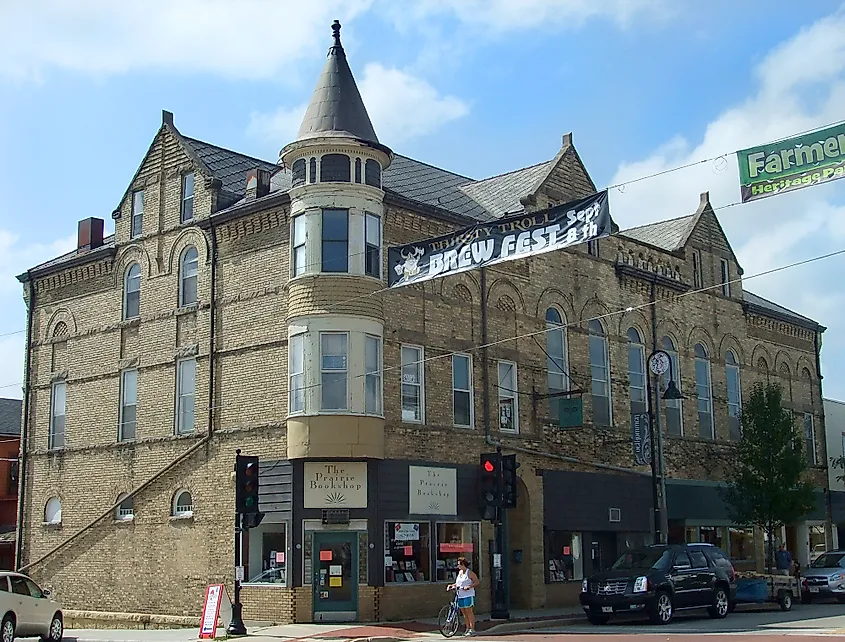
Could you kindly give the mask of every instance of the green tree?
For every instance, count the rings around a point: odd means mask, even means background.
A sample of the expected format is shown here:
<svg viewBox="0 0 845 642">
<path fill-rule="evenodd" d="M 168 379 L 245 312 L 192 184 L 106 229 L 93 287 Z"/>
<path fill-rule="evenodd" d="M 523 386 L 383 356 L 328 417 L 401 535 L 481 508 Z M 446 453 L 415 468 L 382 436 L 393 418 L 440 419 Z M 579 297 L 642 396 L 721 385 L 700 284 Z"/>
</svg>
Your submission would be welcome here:
<svg viewBox="0 0 845 642">
<path fill-rule="evenodd" d="M 742 435 L 735 452 L 735 464 L 729 485 L 724 495 L 732 521 L 741 524 L 752 524 L 764 530 L 768 536 L 768 568 L 770 573 L 774 557 L 774 532 L 783 525 L 800 520 L 811 510 L 814 504 L 814 486 L 803 479 L 806 463 L 802 436 L 791 412 L 783 408 L 781 387 L 776 384 L 756 384 L 750 397 L 743 405 L 740 419 Z"/>
</svg>

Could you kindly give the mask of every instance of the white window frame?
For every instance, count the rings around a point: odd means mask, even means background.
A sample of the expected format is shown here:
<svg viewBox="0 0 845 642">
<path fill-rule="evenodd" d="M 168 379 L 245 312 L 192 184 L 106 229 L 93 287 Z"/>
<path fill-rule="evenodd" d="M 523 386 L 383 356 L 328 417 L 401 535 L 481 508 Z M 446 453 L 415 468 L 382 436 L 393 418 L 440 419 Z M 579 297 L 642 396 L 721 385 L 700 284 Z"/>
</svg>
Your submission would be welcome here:
<svg viewBox="0 0 845 642">
<path fill-rule="evenodd" d="M 350 257 L 351 227 L 351 214 L 349 208 L 330 208 L 328 207 L 321 210 L 321 243 L 320 272 L 328 274 L 349 274 L 351 270 Z M 346 222 L 346 237 L 344 241 L 332 239 L 326 240 L 324 224 L 327 212 L 340 212 L 344 213 Z M 346 260 L 346 267 L 341 270 L 327 270 L 326 265 L 325 250 L 326 244 L 345 244 Z"/>
<path fill-rule="evenodd" d="M 120 503 L 115 512 L 115 519 L 118 521 L 132 521 L 134 518 L 134 500 L 126 493 L 121 493 L 116 500 Z M 130 503 L 129 507 L 124 507 L 124 503 L 128 500 Z"/>
<path fill-rule="evenodd" d="M 62 449 L 66 446 L 67 401 L 67 385 L 65 380 L 54 382 L 51 389 L 50 422 L 49 440 L 48 447 L 51 450 L 57 450 Z M 62 412 L 57 414 L 57 404 L 56 402 L 58 389 L 62 391 Z M 64 421 L 60 432 L 56 430 L 56 420 L 59 416 Z M 60 435 L 60 439 L 56 438 Z"/>
<path fill-rule="evenodd" d="M 172 497 L 171 516 L 175 518 L 187 518 L 192 517 L 194 512 L 193 494 L 188 488 L 180 488 Z M 184 493 L 187 493 L 191 500 L 191 504 L 179 504 L 179 501 Z M 182 509 L 187 508 L 187 510 L 180 510 L 180 506 Z"/>
<path fill-rule="evenodd" d="M 194 215 L 195 176 L 194 172 L 189 172 L 181 176 L 181 190 L 180 213 L 180 221 L 184 223 L 193 219 Z M 187 189 L 189 178 L 190 180 L 190 193 L 188 196 Z"/>
<path fill-rule="evenodd" d="M 197 371 L 197 361 L 195 357 L 176 360 L 176 408 L 175 427 L 177 435 L 185 435 L 194 433 L 196 428 L 196 393 Z M 187 393 L 182 390 L 183 372 L 183 364 L 193 363 L 194 372 L 194 384 L 193 391 Z M 184 400 L 189 397 L 193 399 L 193 422 L 189 430 L 184 427 L 182 421 L 182 411 Z"/>
<path fill-rule="evenodd" d="M 475 428 L 474 402 L 473 379 L 473 361 L 471 355 L 464 353 L 454 353 L 452 356 L 452 406 L 453 426 L 463 428 Z M 455 392 L 469 393 L 469 424 L 457 424 L 455 414 Z M 455 359 L 466 359 L 468 363 L 468 389 L 455 388 Z"/>
<path fill-rule="evenodd" d="M 291 277 L 299 276 L 308 272 L 307 241 L 307 220 L 304 213 L 293 217 L 291 224 Z M 297 266 L 297 256 L 300 251 L 303 259 L 300 271 Z M 301 232 L 301 237 L 300 239 L 297 232 Z"/>
<path fill-rule="evenodd" d="M 402 344 L 400 347 L 400 375 L 401 379 L 400 384 L 400 413 L 402 413 L 402 423 L 408 423 L 421 424 L 425 423 L 425 367 L 424 346 L 409 344 Z M 419 391 L 419 419 L 411 419 L 405 417 L 404 410 L 405 402 L 404 389 L 405 386 L 416 386 Z M 409 382 L 405 381 L 404 368 L 412 364 L 416 366 L 417 370 L 416 374 L 418 379 L 417 383 Z M 412 362 L 406 363 L 404 359 L 404 353 L 405 349 L 416 351 L 418 356 Z"/>
<path fill-rule="evenodd" d="M 721 290 L 722 294 L 727 297 L 730 297 L 731 293 L 730 282 L 730 267 L 728 261 L 724 259 L 720 259 L 720 268 Z"/>
<path fill-rule="evenodd" d="M 349 371 L 350 333 L 342 331 L 325 331 L 318 334 L 320 354 L 320 402 L 319 404 L 320 412 L 324 414 L 341 413 L 348 413 L 350 408 L 349 395 L 350 397 Z M 323 350 L 322 339 L 324 335 L 335 335 L 344 336 L 346 340 L 345 361 L 345 367 L 342 369 L 325 369 L 323 362 Z M 333 408 L 329 409 L 325 408 L 323 396 L 324 389 L 323 378 L 325 374 L 339 374 L 343 372 L 345 379 L 345 402 L 343 408 Z"/>
<path fill-rule="evenodd" d="M 383 227 L 381 217 L 371 212 L 364 211 L 364 274 L 373 278 L 382 279 L 382 234 Z M 370 273 L 367 268 L 368 254 L 369 247 L 377 247 L 378 258 L 376 274 Z M 371 225 L 371 220 L 375 221 L 378 237 L 378 246 L 373 246 L 369 242 L 369 233 Z"/>
<path fill-rule="evenodd" d="M 383 400 L 383 346 L 382 337 L 371 334 L 364 334 L 364 364 L 365 368 L 364 405 L 364 412 L 366 415 L 384 417 Z M 377 371 L 368 371 L 367 362 L 367 354 L 368 346 L 373 345 L 374 340 L 377 351 Z M 367 408 L 368 393 L 367 393 L 369 382 L 374 379 L 375 380 L 377 393 L 376 402 L 376 408 L 372 409 Z"/>
<path fill-rule="evenodd" d="M 814 414 L 805 411 L 803 421 L 803 428 L 805 449 L 807 450 L 806 454 L 808 458 L 808 463 L 813 466 L 817 465 L 817 457 L 815 445 L 815 441 L 816 437 L 815 432 Z"/>
<path fill-rule="evenodd" d="M 128 320 L 135 319 L 140 317 L 140 308 L 141 290 L 142 272 L 140 263 L 134 262 L 127 267 L 124 277 L 123 298 L 123 320 Z M 137 289 L 130 292 L 134 294 L 137 290 L 138 295 L 138 309 L 137 314 L 129 315 L 129 306 L 130 280 L 137 283 Z M 137 277 L 131 275 L 137 267 Z"/>
<path fill-rule="evenodd" d="M 707 387 L 710 421 L 710 436 L 706 438 L 715 439 L 715 424 L 714 409 L 712 387 L 712 374 L 710 354 L 704 345 L 700 344 L 704 350 L 706 357 L 702 358 L 693 354 L 696 366 L 695 376 L 696 388 L 696 413 L 698 417 L 699 433 L 699 437 L 702 438 L 701 433 L 701 419 L 698 404 L 701 400 L 700 391 L 701 386 L 698 377 L 698 363 L 701 362 L 706 366 Z"/>
<path fill-rule="evenodd" d="M 139 378 L 139 374 L 137 369 L 129 369 L 121 372 L 120 379 L 120 397 L 119 420 L 119 430 L 118 439 L 120 442 L 129 441 L 134 441 L 137 436 L 137 411 L 138 407 L 137 398 Z M 135 419 L 132 431 L 133 433 L 132 437 L 126 437 L 125 432 L 125 409 L 132 406 L 135 408 Z M 126 393 L 127 389 L 126 380 L 128 375 L 134 375 L 135 379 L 135 398 L 133 403 L 127 403 L 127 398 Z"/>
<path fill-rule="evenodd" d="M 518 372 L 516 362 L 505 360 L 499 360 L 497 363 L 497 371 L 499 410 L 499 428 L 501 432 L 519 434 L 519 415 L 518 392 Z M 513 403 L 512 417 L 513 427 L 509 429 L 503 428 L 501 420 L 502 402 L 511 399 Z M 503 383 L 502 370 L 503 365 L 508 369 L 505 371 L 507 377 L 510 372 L 513 380 L 513 387 L 511 388 Z"/>
<path fill-rule="evenodd" d="M 727 396 L 726 400 L 728 409 L 729 425 L 729 431 L 730 427 L 731 418 L 735 417 L 738 424 L 741 412 L 742 400 L 741 377 L 741 373 L 737 356 L 731 351 L 726 352 L 726 388 Z M 736 382 L 736 403 L 732 403 L 731 398 L 731 373 L 735 374 Z M 727 362 L 727 355 L 730 354 L 736 363 L 731 364 Z M 737 439 L 741 436 L 741 425 L 738 431 Z M 733 409 L 736 414 L 731 414 Z M 733 439 L 732 433 L 729 437 Z"/>
<path fill-rule="evenodd" d="M 289 384 L 288 415 L 294 415 L 306 413 L 307 399 L 305 381 L 305 346 L 307 333 L 298 333 L 289 337 L 288 347 L 289 357 L 288 362 Z M 295 351 L 299 352 L 302 368 L 298 371 L 294 370 L 293 359 Z M 294 400 L 297 393 L 300 395 L 301 403 L 301 408 L 296 410 Z"/>
<path fill-rule="evenodd" d="M 197 303 L 199 296 L 198 288 L 199 258 L 198 250 L 195 246 L 191 245 L 183 250 L 180 256 L 179 265 L 179 307 L 181 308 Z M 185 284 L 189 279 L 194 279 L 195 300 L 191 301 L 187 301 L 185 297 Z M 194 256 L 190 261 L 187 257 L 192 251 Z"/>
<path fill-rule="evenodd" d="M 131 194 L 130 239 L 138 238 L 143 235 L 143 220 L 145 195 L 143 189 L 139 190 L 135 190 Z M 138 202 L 138 196 L 140 196 L 140 209 L 137 208 Z"/>
<path fill-rule="evenodd" d="M 43 524 L 51 524 L 53 525 L 62 523 L 62 506 L 61 499 L 56 496 L 48 498 L 48 499 L 44 506 L 43 519 Z M 51 506 L 51 502 L 58 504 L 58 510 L 54 512 L 53 519 L 48 519 L 48 510 Z"/>
</svg>

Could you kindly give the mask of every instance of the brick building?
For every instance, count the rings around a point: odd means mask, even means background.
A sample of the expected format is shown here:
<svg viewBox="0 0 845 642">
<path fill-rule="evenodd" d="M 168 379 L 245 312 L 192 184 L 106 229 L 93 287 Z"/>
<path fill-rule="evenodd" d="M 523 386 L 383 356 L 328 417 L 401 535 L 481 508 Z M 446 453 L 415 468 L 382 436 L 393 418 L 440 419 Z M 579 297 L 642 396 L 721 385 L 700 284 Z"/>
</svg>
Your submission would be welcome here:
<svg viewBox="0 0 845 642">
<path fill-rule="evenodd" d="M 260 456 L 263 521 L 245 541 L 244 618 L 261 620 L 382 619 L 436 615 L 458 554 L 469 556 L 484 582 L 489 576 L 490 525 L 481 521 L 474 494 L 478 457 L 499 442 L 521 460 L 519 506 L 509 517 L 513 608 L 552 606 L 576 600 L 582 575 L 610 563 L 621 547 L 652 540 L 650 469 L 632 464 L 629 416 L 644 409 L 645 357 L 655 345 L 669 350 L 684 399 L 663 407 L 670 537 L 718 542 L 741 564 L 755 565 L 762 548 L 755 532 L 731 523 L 716 491 L 728 468 L 742 394 L 755 382 L 778 377 L 788 386 L 790 406 L 805 419 L 813 477 L 821 490 L 827 486 L 818 355 L 822 326 L 744 290 L 735 256 L 704 193 L 693 213 L 559 252 L 386 292 L 386 248 L 520 212 L 533 212 L 592 193 L 596 189 L 568 134 L 553 160 L 477 181 L 397 154 L 379 142 L 347 63 L 336 24 L 334 41 L 296 140 L 283 147 L 277 164 L 252 158 L 183 135 L 168 112 L 114 212 L 115 234 L 104 238 L 102 218 L 80 221 L 78 249 L 20 275 L 29 309 L 21 566 L 53 588 L 66 607 L 197 615 L 207 583 L 233 583 L 233 451 Z M 562 429 L 547 393 L 583 392 L 584 426 Z M 785 535 L 798 543 L 825 522 L 825 501 L 818 511 Z M 330 509 L 341 509 L 345 524 L 326 524 Z M 514 421 L 501 424 L 500 407 L 514 408 Z M 487 588 L 479 594 L 480 611 L 490 607 Z"/>
<path fill-rule="evenodd" d="M 16 526 L 18 522 L 18 481 L 19 467 L 18 463 L 22 413 L 22 400 L 0 398 L 0 569 L 14 570 L 15 558 Z"/>
</svg>

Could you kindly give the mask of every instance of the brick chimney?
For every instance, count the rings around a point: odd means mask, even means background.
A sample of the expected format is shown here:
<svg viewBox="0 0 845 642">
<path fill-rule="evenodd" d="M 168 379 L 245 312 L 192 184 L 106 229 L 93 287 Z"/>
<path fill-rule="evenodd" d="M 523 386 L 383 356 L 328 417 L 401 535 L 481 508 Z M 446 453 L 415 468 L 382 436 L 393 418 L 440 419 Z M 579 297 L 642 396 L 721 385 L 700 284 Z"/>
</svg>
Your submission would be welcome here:
<svg viewBox="0 0 845 642">
<path fill-rule="evenodd" d="M 78 250 L 85 251 L 95 250 L 103 245 L 104 219 L 91 217 L 78 222 Z"/>
<path fill-rule="evenodd" d="M 255 168 L 249 170 L 247 174 L 245 198 L 248 201 L 265 196 L 270 192 L 270 171 L 262 169 Z"/>
</svg>

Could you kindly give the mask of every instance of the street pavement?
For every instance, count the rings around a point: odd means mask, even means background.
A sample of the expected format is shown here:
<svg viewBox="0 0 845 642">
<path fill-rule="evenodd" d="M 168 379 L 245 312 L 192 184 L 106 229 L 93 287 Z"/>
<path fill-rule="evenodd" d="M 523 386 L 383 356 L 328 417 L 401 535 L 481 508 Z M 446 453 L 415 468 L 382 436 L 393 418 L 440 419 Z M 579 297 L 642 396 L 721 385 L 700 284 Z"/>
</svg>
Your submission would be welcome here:
<svg viewBox="0 0 845 642">
<path fill-rule="evenodd" d="M 789 636 L 791 642 L 822 640 L 829 642 L 831 636 L 845 636 L 845 605 L 825 604 L 795 605 L 792 611 L 783 612 L 776 608 L 740 608 L 723 620 L 712 620 L 704 613 L 680 613 L 669 626 L 655 626 L 639 620 L 613 620 L 605 626 L 591 626 L 581 617 L 571 619 L 569 624 L 560 626 L 561 619 L 546 622 L 511 622 L 500 624 L 491 623 L 474 638 L 479 640 L 545 642 L 567 641 L 610 642 L 708 642 L 730 635 L 754 636 L 753 642 L 765 642 Z M 247 642 L 285 642 L 304 641 L 323 642 L 362 641 L 386 642 L 404 640 L 415 642 L 430 642 L 444 639 L 429 623 L 338 624 L 298 624 L 263 627 L 250 627 Z M 195 629 L 147 630 L 69 630 L 65 632 L 65 642 L 194 642 L 199 632 Z M 218 637 L 225 638 L 225 630 L 219 629 Z M 455 638 L 462 637 L 463 630 Z"/>
</svg>

